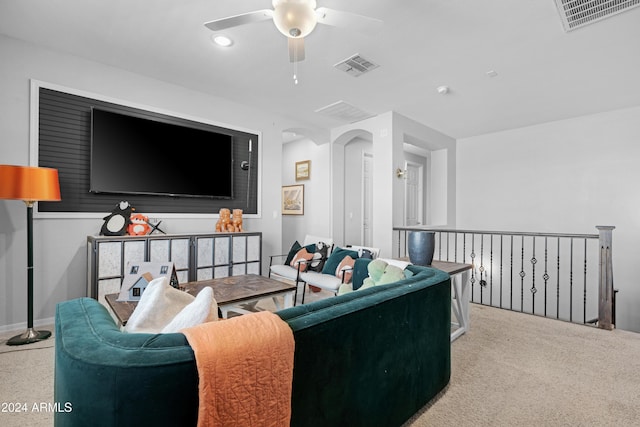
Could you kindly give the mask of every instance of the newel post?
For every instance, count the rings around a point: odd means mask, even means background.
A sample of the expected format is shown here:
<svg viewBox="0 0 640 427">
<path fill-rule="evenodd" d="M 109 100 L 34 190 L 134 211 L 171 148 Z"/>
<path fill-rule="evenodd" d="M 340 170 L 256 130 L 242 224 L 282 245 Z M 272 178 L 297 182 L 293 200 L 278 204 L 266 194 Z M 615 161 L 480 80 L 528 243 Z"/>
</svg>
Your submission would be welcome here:
<svg viewBox="0 0 640 427">
<path fill-rule="evenodd" d="M 598 316 L 598 327 L 603 329 L 612 330 L 615 324 L 614 313 L 614 298 L 612 256 L 612 232 L 615 226 L 595 226 L 599 231 L 599 245 L 600 249 L 599 262 L 599 293 Z"/>
</svg>

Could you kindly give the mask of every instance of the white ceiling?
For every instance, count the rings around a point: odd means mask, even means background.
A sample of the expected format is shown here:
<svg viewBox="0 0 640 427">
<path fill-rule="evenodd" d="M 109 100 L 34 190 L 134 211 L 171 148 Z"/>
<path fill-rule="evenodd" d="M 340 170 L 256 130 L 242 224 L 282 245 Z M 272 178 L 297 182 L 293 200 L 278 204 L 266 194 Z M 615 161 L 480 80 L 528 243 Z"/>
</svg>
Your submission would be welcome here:
<svg viewBox="0 0 640 427">
<path fill-rule="evenodd" d="M 298 64 L 299 84 L 294 86 L 285 37 L 268 21 L 238 27 L 224 32 L 235 40 L 234 46 L 226 49 L 213 45 L 204 22 L 228 16 L 271 7 L 271 0 L 218 1 L 214 0 L 1 0 L 0 5 L 0 33 L 228 99 L 245 103 L 301 121 L 310 126 L 335 127 L 346 123 L 315 113 L 317 109 L 341 100 L 374 114 L 395 111 L 455 138 L 459 138 L 599 112 L 640 105 L 640 7 L 568 33 L 564 32 L 554 0 L 349 0 L 318 0 L 318 5 L 377 18 L 385 21 L 382 31 L 367 36 L 348 29 L 319 25 L 306 39 L 306 60 Z M 335 63 L 357 53 L 381 66 L 357 78 L 332 68 Z M 442 96 L 435 89 L 442 84 L 450 87 L 450 93 Z M 491 70 L 498 72 L 494 78 L 486 74 Z"/>
</svg>

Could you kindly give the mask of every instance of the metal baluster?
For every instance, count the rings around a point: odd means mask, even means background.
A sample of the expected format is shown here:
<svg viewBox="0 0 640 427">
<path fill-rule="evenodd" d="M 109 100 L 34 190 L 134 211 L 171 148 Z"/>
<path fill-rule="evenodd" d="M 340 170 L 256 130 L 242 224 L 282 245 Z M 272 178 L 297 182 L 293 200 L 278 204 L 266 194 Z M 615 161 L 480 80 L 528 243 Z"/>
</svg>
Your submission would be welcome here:
<svg viewBox="0 0 640 427">
<path fill-rule="evenodd" d="M 587 239 L 584 239 L 584 271 L 583 294 L 583 324 L 587 323 L 586 315 L 587 309 Z"/>
<path fill-rule="evenodd" d="M 521 269 L 519 274 L 521 279 L 520 299 L 521 299 L 520 311 L 523 312 L 524 304 L 524 278 L 526 274 L 524 270 L 524 235 L 522 235 L 521 238 Z"/>
<path fill-rule="evenodd" d="M 569 321 L 572 322 L 573 320 L 573 248 L 574 240 L 572 237 L 570 240 L 570 290 L 569 313 Z"/>
<path fill-rule="evenodd" d="M 471 242 L 471 246 L 472 246 L 470 255 L 472 268 L 471 273 L 471 280 L 470 278 L 471 286 L 471 301 L 474 302 L 475 293 L 474 292 L 474 287 L 476 279 L 475 278 L 475 262 L 474 264 L 475 256 L 475 234 L 472 234 L 471 237 L 472 241 Z"/>
<path fill-rule="evenodd" d="M 535 313 L 535 299 L 537 291 L 535 283 L 535 269 L 537 262 L 536 255 L 535 257 L 536 245 L 536 239 L 534 235 L 532 238 L 533 239 L 532 246 L 532 257 L 531 261 L 532 267 L 532 287 L 530 291 L 531 291 L 532 295 L 532 313 L 536 314 Z"/>
<path fill-rule="evenodd" d="M 503 235 L 500 235 L 500 268 L 499 266 L 500 274 L 500 281 L 499 279 L 500 287 L 500 308 L 504 307 L 503 306 Z"/>
<path fill-rule="evenodd" d="M 547 300 L 548 282 L 549 278 L 548 269 L 548 239 L 549 238 L 545 237 L 544 242 L 545 247 L 544 252 L 544 268 L 545 268 L 543 277 L 544 281 L 544 316 L 547 317 Z"/>
<path fill-rule="evenodd" d="M 558 237 L 557 240 L 557 274 L 556 297 L 556 318 L 559 319 L 560 309 L 560 237 Z"/>
<path fill-rule="evenodd" d="M 513 249 L 514 251 L 513 242 L 513 235 L 510 236 L 511 241 L 510 262 L 510 305 L 509 309 L 513 311 L 513 257 Z"/>
<path fill-rule="evenodd" d="M 482 305 L 483 301 L 483 293 L 484 289 L 486 286 L 486 282 L 484 273 L 485 269 L 483 264 L 484 248 L 484 236 L 482 233 L 480 236 L 480 268 L 479 266 L 480 279 L 479 283 L 480 287 L 480 302 Z"/>
<path fill-rule="evenodd" d="M 490 263 L 489 290 L 490 294 L 489 298 L 490 298 L 489 304 L 493 306 L 493 234 L 490 234 Z"/>
<path fill-rule="evenodd" d="M 454 243 L 454 262 L 457 262 L 457 257 L 458 239 L 458 234 L 456 231 L 454 234 L 455 238 Z"/>
</svg>

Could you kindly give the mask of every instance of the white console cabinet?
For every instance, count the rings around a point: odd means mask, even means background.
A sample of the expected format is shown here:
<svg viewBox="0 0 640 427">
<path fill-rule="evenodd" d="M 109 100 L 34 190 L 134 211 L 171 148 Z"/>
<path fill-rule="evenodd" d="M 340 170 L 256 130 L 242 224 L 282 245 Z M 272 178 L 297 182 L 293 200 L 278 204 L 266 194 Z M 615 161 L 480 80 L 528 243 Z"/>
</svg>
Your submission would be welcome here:
<svg viewBox="0 0 640 427">
<path fill-rule="evenodd" d="M 88 276 L 87 295 L 104 303 L 104 295 L 119 292 L 127 262 L 144 261 L 163 262 L 170 261 L 174 263 L 180 283 L 246 274 L 261 274 L 262 232 L 240 232 L 234 233 L 169 234 L 138 236 L 87 236 L 88 264 Z"/>
</svg>

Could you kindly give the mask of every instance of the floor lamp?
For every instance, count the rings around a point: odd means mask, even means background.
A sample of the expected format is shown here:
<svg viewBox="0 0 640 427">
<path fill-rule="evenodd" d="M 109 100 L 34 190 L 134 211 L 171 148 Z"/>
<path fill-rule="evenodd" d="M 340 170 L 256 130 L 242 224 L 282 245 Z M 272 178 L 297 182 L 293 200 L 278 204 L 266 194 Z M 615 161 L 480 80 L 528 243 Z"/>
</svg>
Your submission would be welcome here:
<svg viewBox="0 0 640 427">
<path fill-rule="evenodd" d="M 0 199 L 24 200 L 27 208 L 27 262 L 27 297 L 28 301 L 27 318 L 27 331 L 11 338 L 7 341 L 7 345 L 19 345 L 31 343 L 46 339 L 52 335 L 50 331 L 36 331 L 33 327 L 33 219 L 33 206 L 36 201 L 60 201 L 60 193 L 57 170 L 48 168 L 5 165 L 0 165 Z"/>
</svg>

